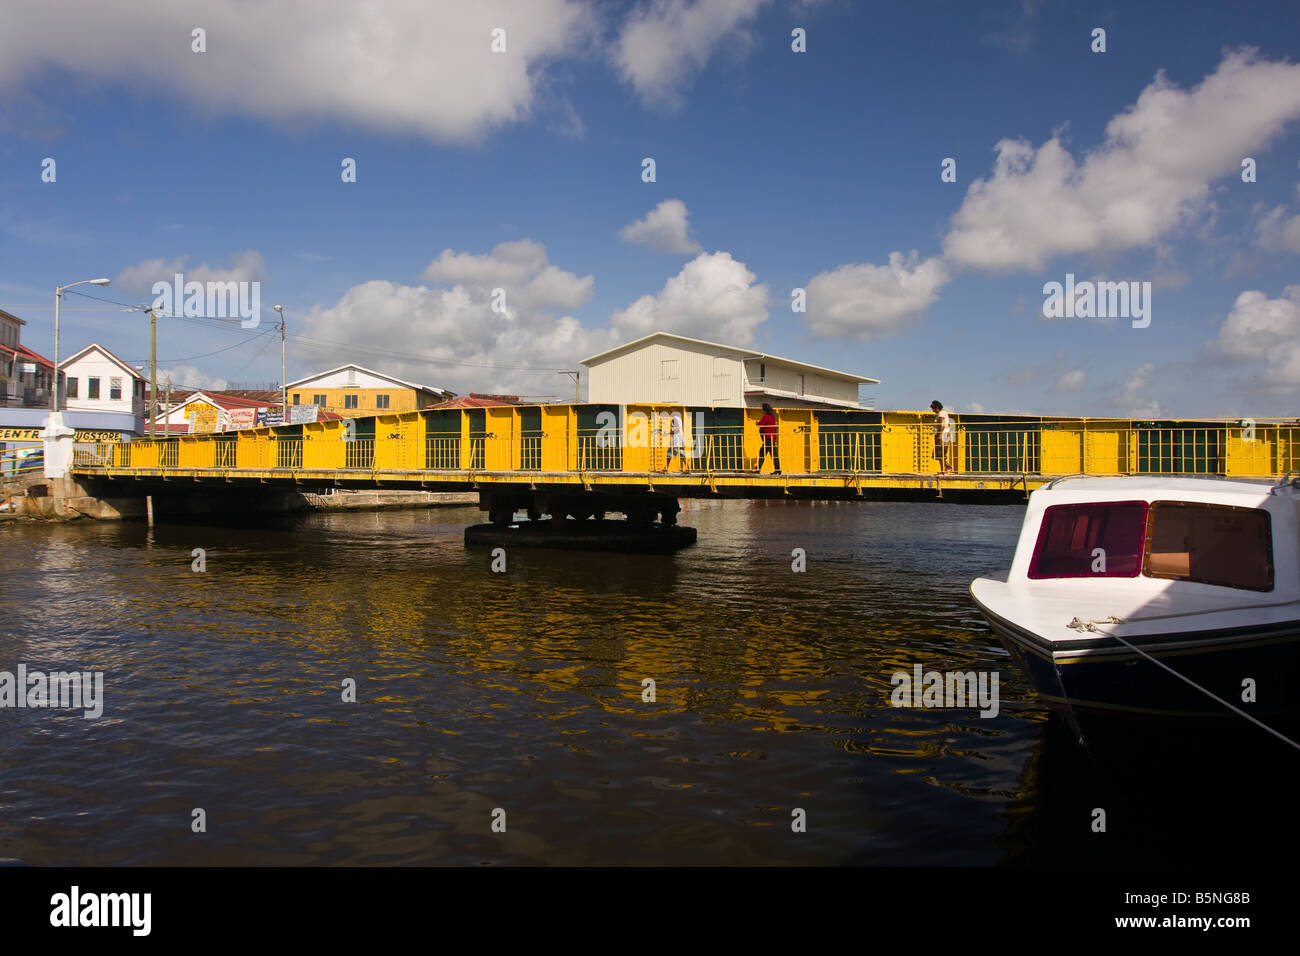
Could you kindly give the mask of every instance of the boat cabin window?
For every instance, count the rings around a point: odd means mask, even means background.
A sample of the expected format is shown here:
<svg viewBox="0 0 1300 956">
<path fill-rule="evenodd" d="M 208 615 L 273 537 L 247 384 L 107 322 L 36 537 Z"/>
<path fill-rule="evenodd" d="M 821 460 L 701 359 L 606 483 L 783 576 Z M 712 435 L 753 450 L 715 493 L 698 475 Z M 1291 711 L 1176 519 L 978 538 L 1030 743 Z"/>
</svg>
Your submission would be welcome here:
<svg viewBox="0 0 1300 956">
<path fill-rule="evenodd" d="M 1089 503 L 1052 506 L 1046 509 L 1028 574 L 1032 579 L 1087 577 L 1137 577 L 1141 566 L 1147 504 L 1140 501 Z"/>
<path fill-rule="evenodd" d="M 1150 511 L 1144 573 L 1152 577 L 1191 581 L 1227 587 L 1263 591 L 1273 590 L 1274 572 L 1271 548 L 1271 523 L 1268 511 L 1219 505 L 1179 502 L 1153 502 Z"/>
</svg>

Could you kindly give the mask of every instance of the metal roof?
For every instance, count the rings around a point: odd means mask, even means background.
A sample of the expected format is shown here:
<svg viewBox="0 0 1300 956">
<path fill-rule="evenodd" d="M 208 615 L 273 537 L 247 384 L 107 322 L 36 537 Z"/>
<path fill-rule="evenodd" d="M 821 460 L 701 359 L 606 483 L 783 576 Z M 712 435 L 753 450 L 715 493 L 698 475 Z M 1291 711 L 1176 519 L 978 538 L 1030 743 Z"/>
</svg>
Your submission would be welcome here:
<svg viewBox="0 0 1300 956">
<path fill-rule="evenodd" d="M 580 361 L 580 364 L 589 366 L 657 339 L 666 339 L 723 350 L 748 358 L 768 360 L 789 366 L 813 371 L 844 379 L 870 384 L 879 384 L 880 380 L 814 365 L 759 351 L 689 337 L 667 332 L 659 331 L 612 348 Z"/>
</svg>

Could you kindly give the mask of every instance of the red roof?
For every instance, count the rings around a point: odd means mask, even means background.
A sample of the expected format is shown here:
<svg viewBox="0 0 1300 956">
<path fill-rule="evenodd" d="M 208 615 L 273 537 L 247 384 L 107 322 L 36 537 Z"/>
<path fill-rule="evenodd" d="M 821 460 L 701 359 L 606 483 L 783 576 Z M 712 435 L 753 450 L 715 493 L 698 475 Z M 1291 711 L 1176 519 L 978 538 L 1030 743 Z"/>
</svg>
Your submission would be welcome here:
<svg viewBox="0 0 1300 956">
<path fill-rule="evenodd" d="M 488 393 L 478 393 L 470 392 L 470 398 L 492 400 L 506 404 L 516 404 L 520 403 L 520 396 Z"/>
<path fill-rule="evenodd" d="M 497 407 L 515 404 L 515 403 L 492 398 L 471 395 L 458 397 L 447 401 L 428 406 L 428 408 L 437 410 L 448 409 L 490 407 Z"/>
<path fill-rule="evenodd" d="M 215 399 L 227 399 L 233 402 L 243 402 L 250 406 L 280 405 L 281 401 L 281 393 L 277 391 L 255 390 L 227 390 L 180 388 L 172 388 L 172 399 L 174 404 L 180 404 L 199 392 Z M 164 394 L 166 388 L 160 384 L 159 389 L 160 396 Z"/>
<path fill-rule="evenodd" d="M 15 355 L 32 360 L 52 370 L 53 368 L 53 362 L 23 345 L 20 344 L 15 347 Z"/>
<path fill-rule="evenodd" d="M 203 394 L 212 400 L 214 404 L 227 409 L 252 407 L 261 408 L 280 405 L 280 401 L 270 402 L 232 396 L 221 393 L 212 393 L 204 392 Z"/>
</svg>

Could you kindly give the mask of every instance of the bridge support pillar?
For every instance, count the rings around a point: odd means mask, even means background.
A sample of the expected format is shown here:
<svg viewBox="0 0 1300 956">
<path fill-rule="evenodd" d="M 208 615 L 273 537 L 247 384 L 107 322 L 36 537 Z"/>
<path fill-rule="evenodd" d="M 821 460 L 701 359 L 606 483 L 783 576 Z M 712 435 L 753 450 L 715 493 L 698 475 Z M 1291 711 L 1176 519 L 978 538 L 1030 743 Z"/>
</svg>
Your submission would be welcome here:
<svg viewBox="0 0 1300 956">
<path fill-rule="evenodd" d="M 68 478 L 72 463 L 75 431 L 64 424 L 62 413 L 52 411 L 47 418 L 45 427 L 40 434 L 44 444 L 44 478 Z"/>
<path fill-rule="evenodd" d="M 480 490 L 480 509 L 488 513 L 490 524 L 467 527 L 465 534 L 466 545 L 541 547 L 601 551 L 669 552 L 696 542 L 696 529 L 676 525 L 680 506 L 675 496 L 655 493 L 591 492 L 561 488 L 541 491 Z M 603 520 L 613 514 L 624 514 L 627 520 Z M 527 512 L 528 520 L 514 521 L 520 511 Z"/>
<path fill-rule="evenodd" d="M 571 521 L 601 520 L 612 514 L 624 514 L 630 526 L 646 530 L 657 521 L 665 528 L 676 525 L 680 506 L 675 496 L 653 493 L 603 493 L 562 490 L 534 491 L 496 491 L 482 490 L 480 494 L 480 510 L 488 512 L 489 522 L 498 527 L 505 527 L 515 522 L 513 517 L 520 511 L 526 512 L 529 521 L 540 521 L 543 515 L 550 515 L 555 526 Z"/>
</svg>

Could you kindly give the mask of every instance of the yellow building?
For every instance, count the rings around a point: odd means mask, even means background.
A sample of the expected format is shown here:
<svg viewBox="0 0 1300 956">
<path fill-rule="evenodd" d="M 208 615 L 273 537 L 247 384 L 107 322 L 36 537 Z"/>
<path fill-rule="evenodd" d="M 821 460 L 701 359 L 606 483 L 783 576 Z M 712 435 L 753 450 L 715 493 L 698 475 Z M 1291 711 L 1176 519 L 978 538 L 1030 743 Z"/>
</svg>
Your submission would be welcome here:
<svg viewBox="0 0 1300 956">
<path fill-rule="evenodd" d="M 363 417 L 424 409 L 454 397 L 454 393 L 443 389 L 409 382 L 353 364 L 349 364 L 287 384 L 288 401 L 290 405 L 315 405 L 346 418 Z"/>
</svg>

